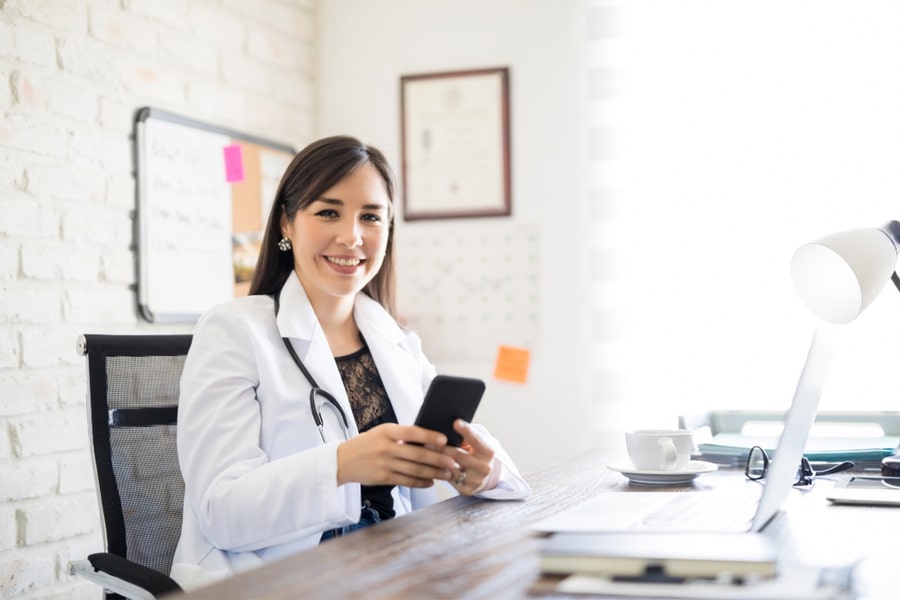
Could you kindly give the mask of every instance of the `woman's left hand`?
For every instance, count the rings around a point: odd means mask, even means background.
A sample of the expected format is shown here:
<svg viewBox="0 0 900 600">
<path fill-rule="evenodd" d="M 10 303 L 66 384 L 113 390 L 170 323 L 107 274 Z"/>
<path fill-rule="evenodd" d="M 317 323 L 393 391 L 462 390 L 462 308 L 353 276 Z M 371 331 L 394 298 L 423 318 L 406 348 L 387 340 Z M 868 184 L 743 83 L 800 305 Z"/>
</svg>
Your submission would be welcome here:
<svg viewBox="0 0 900 600">
<path fill-rule="evenodd" d="M 460 468 L 451 472 L 451 476 L 448 480 L 460 494 L 470 496 L 482 491 L 495 487 L 499 476 L 499 470 L 494 463 L 495 451 L 484 439 L 472 425 L 461 419 L 456 419 L 453 425 L 455 431 L 464 437 L 461 447 L 445 446 L 443 451 L 454 459 Z"/>
</svg>

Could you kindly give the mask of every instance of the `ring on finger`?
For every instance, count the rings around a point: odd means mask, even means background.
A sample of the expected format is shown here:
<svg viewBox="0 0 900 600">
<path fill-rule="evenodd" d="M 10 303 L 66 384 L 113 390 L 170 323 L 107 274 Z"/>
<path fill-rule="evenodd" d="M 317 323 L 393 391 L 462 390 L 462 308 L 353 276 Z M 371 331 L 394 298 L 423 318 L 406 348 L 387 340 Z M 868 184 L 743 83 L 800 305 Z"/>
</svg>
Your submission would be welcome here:
<svg viewBox="0 0 900 600">
<path fill-rule="evenodd" d="M 454 482 L 454 486 L 458 487 L 462 486 L 466 480 L 467 476 L 467 471 L 463 468 Z"/>
</svg>

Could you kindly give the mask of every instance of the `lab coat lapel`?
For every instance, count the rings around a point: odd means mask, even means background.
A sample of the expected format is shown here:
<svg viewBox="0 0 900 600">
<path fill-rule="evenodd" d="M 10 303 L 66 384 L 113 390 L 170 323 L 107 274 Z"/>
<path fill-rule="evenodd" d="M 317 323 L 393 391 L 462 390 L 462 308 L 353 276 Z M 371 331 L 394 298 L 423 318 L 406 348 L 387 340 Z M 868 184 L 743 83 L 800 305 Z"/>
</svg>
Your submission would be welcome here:
<svg viewBox="0 0 900 600">
<path fill-rule="evenodd" d="M 279 298 L 280 306 L 276 319 L 279 335 L 291 339 L 298 354 L 304 360 L 310 348 L 310 344 L 317 336 L 324 339 L 324 334 L 321 329 L 311 305 L 295 273 L 292 273 L 282 287 Z"/>
<path fill-rule="evenodd" d="M 406 336 L 394 319 L 380 304 L 365 294 L 360 293 L 355 302 L 354 315 L 358 326 L 367 343 L 398 420 L 402 424 L 409 424 L 413 422 L 423 395 L 420 370 L 415 357 L 409 351 L 405 343 Z"/>
<path fill-rule="evenodd" d="M 343 409 L 349 422 L 351 435 L 355 435 L 357 431 L 352 411 L 341 376 L 324 333 L 320 326 L 307 296 L 295 274 L 291 274 L 282 289 L 280 299 L 280 308 L 277 318 L 277 324 L 281 335 L 289 339 L 298 355 L 321 389 L 328 391 L 336 398 Z M 344 435 L 342 431 L 335 431 L 329 435 L 329 439 L 343 439 Z"/>
</svg>

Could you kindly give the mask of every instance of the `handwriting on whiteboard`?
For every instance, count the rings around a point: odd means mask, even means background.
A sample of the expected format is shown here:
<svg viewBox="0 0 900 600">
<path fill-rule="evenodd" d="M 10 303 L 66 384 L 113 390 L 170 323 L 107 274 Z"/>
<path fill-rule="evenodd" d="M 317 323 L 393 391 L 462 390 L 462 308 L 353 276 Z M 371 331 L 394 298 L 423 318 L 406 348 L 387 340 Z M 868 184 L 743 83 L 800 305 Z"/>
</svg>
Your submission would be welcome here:
<svg viewBox="0 0 900 600">
<path fill-rule="evenodd" d="M 231 272 L 231 191 L 225 176 L 223 148 L 231 142 L 228 136 L 191 128 L 167 121 L 151 120 L 144 125 L 147 143 L 143 177 L 142 200 L 147 203 L 142 212 L 146 222 L 142 226 L 143 251 L 147 254 L 147 282 L 151 306 L 162 307 L 171 312 L 199 312 L 231 296 L 233 283 Z"/>
</svg>

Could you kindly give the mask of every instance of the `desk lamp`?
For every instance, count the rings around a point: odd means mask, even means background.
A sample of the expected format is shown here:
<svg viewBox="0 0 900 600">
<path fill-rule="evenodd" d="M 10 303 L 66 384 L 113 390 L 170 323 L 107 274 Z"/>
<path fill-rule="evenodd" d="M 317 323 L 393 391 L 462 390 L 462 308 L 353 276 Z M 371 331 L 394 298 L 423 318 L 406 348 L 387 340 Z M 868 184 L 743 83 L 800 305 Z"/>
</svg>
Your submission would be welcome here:
<svg viewBox="0 0 900 600">
<path fill-rule="evenodd" d="M 889 278 L 900 291 L 900 278 L 895 270 L 900 249 L 900 221 L 890 221 L 880 228 L 864 228 L 845 231 L 832 234 L 798 248 L 791 260 L 791 274 L 797 293 L 813 313 L 827 321 L 836 324 L 846 324 L 856 318 L 880 293 Z M 882 460 L 882 475 L 894 477 L 900 476 L 900 453 Z"/>
<path fill-rule="evenodd" d="M 846 324 L 856 318 L 880 293 L 889 278 L 900 291 L 900 278 L 895 270 L 900 249 L 900 221 L 890 221 L 880 228 L 861 228 L 834 233 L 796 249 L 791 261 L 791 274 L 796 291 L 812 312 L 826 321 L 836 324 Z"/>
</svg>

